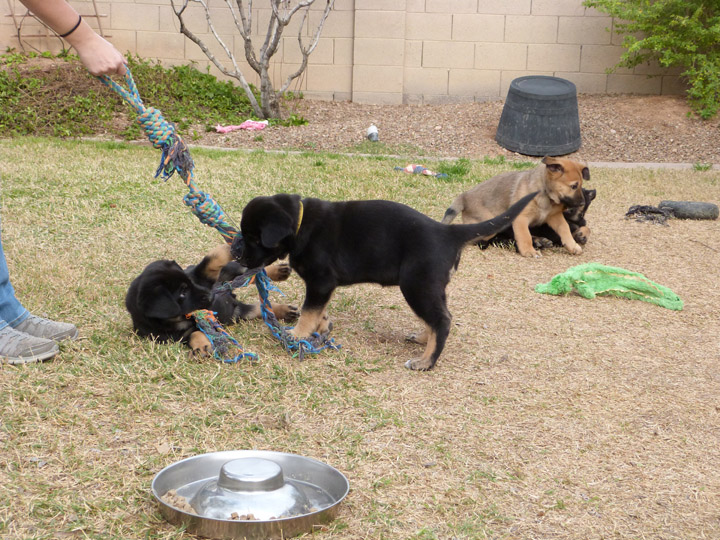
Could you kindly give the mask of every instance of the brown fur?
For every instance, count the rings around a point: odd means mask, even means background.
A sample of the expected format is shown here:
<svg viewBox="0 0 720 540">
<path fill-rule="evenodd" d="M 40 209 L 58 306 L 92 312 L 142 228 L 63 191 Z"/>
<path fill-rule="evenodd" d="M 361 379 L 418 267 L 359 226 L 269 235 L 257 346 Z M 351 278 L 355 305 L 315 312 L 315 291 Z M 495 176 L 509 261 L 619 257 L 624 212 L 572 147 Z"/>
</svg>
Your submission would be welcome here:
<svg viewBox="0 0 720 540">
<path fill-rule="evenodd" d="M 539 166 L 529 171 L 502 173 L 459 195 L 447 210 L 442 223 L 450 223 L 461 212 L 463 223 L 475 223 L 483 221 L 505 211 L 515 202 L 530 192 L 539 191 L 538 195 L 520 214 L 514 221 L 512 225 L 513 232 L 520 254 L 527 257 L 539 257 L 540 253 L 534 249 L 530 228 L 543 224 L 549 225 L 559 236 L 564 247 L 572 254 L 582 254 L 582 249 L 573 236 L 562 212 L 567 208 L 582 207 L 585 203 L 582 188 L 582 181 L 589 179 L 589 169 L 583 164 L 569 159 L 545 157 Z M 487 241 L 492 237 L 482 238 Z"/>
</svg>

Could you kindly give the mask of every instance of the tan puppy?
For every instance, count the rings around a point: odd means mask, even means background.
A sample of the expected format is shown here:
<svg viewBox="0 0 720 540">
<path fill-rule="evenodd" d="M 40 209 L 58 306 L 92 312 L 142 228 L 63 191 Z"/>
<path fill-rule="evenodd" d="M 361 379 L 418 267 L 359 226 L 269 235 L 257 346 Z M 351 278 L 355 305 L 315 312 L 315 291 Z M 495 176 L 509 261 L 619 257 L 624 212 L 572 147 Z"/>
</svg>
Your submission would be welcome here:
<svg viewBox="0 0 720 540">
<path fill-rule="evenodd" d="M 520 254 L 527 257 L 541 257 L 540 253 L 534 249 L 532 238 L 529 228 L 546 223 L 558 234 L 564 247 L 572 254 L 582 254 L 582 248 L 573 237 L 563 212 L 567 208 L 583 207 L 585 203 L 581 184 L 590 177 L 588 168 L 583 164 L 568 159 L 544 157 L 538 167 L 528 171 L 502 173 L 457 196 L 444 215 L 442 223 L 450 223 L 461 212 L 463 223 L 474 223 L 487 220 L 505 211 L 514 203 L 526 195 L 535 191 L 540 191 L 537 195 L 514 220 L 512 224 L 513 233 Z M 493 236 L 482 239 L 488 241 Z"/>
</svg>

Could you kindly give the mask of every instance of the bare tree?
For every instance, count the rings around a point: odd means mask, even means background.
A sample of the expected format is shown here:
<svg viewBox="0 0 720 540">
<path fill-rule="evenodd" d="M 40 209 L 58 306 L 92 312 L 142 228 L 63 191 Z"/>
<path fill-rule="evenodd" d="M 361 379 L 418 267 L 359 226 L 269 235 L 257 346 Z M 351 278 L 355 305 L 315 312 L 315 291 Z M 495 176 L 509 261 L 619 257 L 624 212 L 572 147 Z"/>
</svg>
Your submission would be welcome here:
<svg viewBox="0 0 720 540">
<path fill-rule="evenodd" d="M 209 0 L 171 0 L 172 7 L 179 21 L 181 33 L 198 45 L 213 64 L 225 75 L 238 81 L 246 93 L 257 116 L 261 118 L 278 118 L 280 114 L 279 98 L 289 87 L 291 83 L 303 73 L 307 66 L 309 56 L 317 46 L 323 27 L 335 0 L 325 0 L 325 5 L 319 22 L 308 42 L 304 41 L 303 30 L 311 7 L 316 0 L 267 0 L 262 5 L 270 4 L 272 11 L 267 30 L 258 51 L 252 35 L 253 0 L 224 0 L 236 27 L 244 42 L 245 57 L 251 69 L 259 75 L 261 104 L 259 104 L 249 84 L 240 69 L 231 45 L 226 44 L 217 32 L 209 8 Z M 299 13 L 301 17 L 298 33 L 298 43 L 302 58 L 299 68 L 287 77 L 278 90 L 274 88 L 270 75 L 270 60 L 277 51 L 282 35 L 292 18 Z M 220 60 L 196 34 L 189 30 L 186 24 L 186 9 L 191 2 L 201 5 L 205 12 L 206 19 L 212 34 L 227 55 L 227 65 Z M 262 34 L 256 37 L 262 39 Z"/>
</svg>

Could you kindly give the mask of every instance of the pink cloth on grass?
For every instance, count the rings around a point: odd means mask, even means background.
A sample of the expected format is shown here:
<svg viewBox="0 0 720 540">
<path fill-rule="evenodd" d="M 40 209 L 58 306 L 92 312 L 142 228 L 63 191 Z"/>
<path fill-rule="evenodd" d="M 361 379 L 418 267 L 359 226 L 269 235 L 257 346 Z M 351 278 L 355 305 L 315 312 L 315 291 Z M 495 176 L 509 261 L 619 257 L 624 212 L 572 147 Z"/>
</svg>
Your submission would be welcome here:
<svg viewBox="0 0 720 540">
<path fill-rule="evenodd" d="M 225 126 L 217 125 L 215 129 L 219 133 L 227 133 L 233 131 L 239 130 L 258 131 L 264 129 L 268 124 L 268 120 L 261 121 L 245 120 L 242 124 L 238 125 L 231 125 Z"/>
</svg>

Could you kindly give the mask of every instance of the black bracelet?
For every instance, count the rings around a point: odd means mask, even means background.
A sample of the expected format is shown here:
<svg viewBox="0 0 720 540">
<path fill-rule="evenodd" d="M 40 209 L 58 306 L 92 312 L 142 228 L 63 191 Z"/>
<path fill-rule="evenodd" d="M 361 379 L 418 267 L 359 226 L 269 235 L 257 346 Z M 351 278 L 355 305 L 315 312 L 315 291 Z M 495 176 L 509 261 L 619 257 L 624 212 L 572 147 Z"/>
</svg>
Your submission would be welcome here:
<svg viewBox="0 0 720 540">
<path fill-rule="evenodd" d="M 67 32 L 63 34 L 60 34 L 59 37 L 64 38 L 68 36 L 74 32 L 80 25 L 82 21 L 82 17 L 80 14 L 77 22 L 72 29 Z"/>
</svg>

